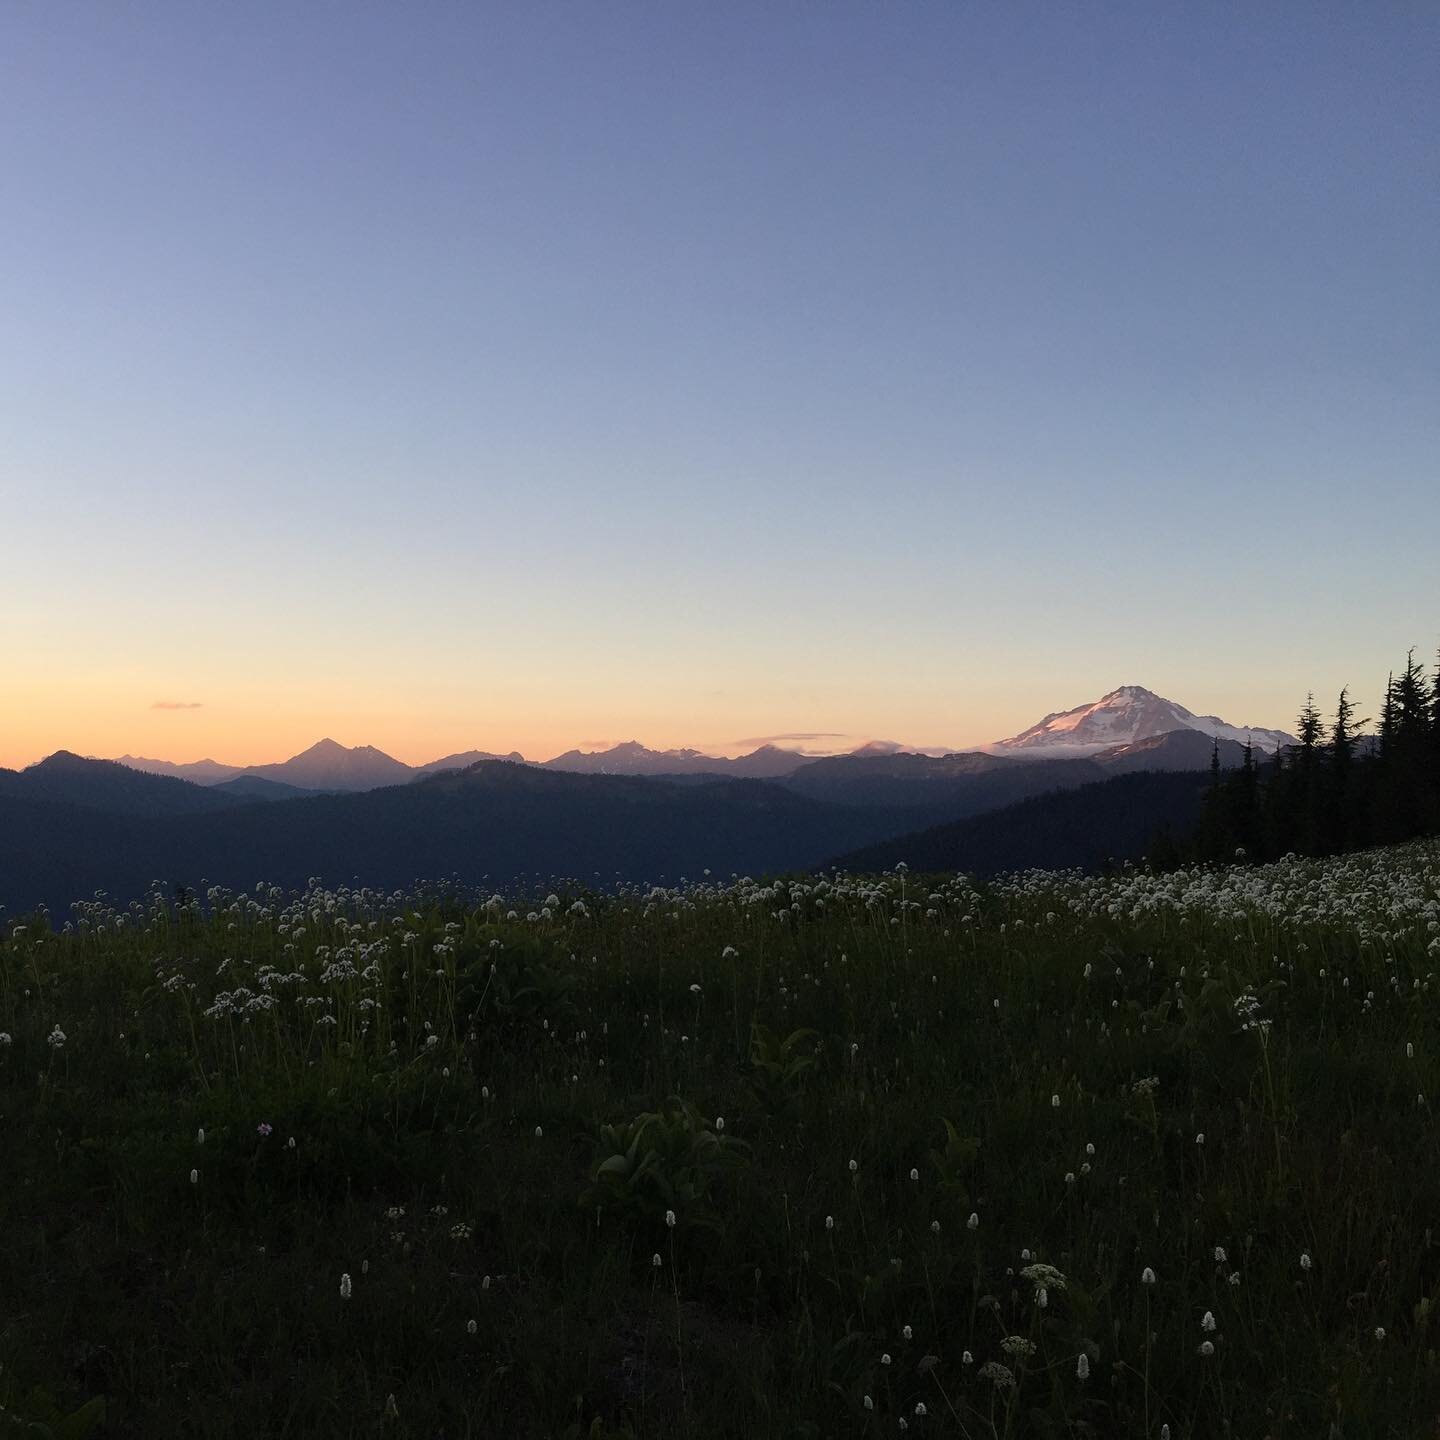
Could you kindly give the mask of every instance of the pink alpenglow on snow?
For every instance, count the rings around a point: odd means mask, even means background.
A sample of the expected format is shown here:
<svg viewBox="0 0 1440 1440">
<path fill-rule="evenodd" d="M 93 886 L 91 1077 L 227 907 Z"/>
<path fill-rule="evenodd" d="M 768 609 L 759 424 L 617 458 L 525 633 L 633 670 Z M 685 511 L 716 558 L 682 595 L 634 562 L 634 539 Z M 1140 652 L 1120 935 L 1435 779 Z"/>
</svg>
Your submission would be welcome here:
<svg viewBox="0 0 1440 1440">
<path fill-rule="evenodd" d="M 1251 743 L 1256 750 L 1271 753 L 1295 738 L 1280 730 L 1233 725 L 1215 716 L 1198 716 L 1183 706 L 1138 686 L 1123 686 L 1095 701 L 1068 711 L 1054 713 L 1019 734 L 986 747 L 991 753 L 1036 756 L 1081 757 L 1179 730 L 1191 730 L 1219 739 Z"/>
</svg>

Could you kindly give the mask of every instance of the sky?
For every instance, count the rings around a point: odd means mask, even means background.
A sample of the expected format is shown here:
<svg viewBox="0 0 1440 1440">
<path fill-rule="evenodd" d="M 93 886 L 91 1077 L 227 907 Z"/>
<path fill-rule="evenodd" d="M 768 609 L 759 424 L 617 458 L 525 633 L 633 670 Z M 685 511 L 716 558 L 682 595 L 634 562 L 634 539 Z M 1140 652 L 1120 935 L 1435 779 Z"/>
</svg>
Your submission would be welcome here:
<svg viewBox="0 0 1440 1440">
<path fill-rule="evenodd" d="M 1130 683 L 1239 724 L 1286 726 L 1306 696 L 1350 685 L 1371 714 L 1389 668 L 1440 641 L 1440 8 L 1419 4 L 655 4 L 79 3 L 14 0 L 0 14 L 0 765 L 24 765 L 55 749 L 248 763 L 283 758 L 325 735 L 418 762 L 470 747 L 544 755 L 626 739 L 723 749 L 776 734 L 883 737 L 917 745 L 977 745 Z"/>
</svg>

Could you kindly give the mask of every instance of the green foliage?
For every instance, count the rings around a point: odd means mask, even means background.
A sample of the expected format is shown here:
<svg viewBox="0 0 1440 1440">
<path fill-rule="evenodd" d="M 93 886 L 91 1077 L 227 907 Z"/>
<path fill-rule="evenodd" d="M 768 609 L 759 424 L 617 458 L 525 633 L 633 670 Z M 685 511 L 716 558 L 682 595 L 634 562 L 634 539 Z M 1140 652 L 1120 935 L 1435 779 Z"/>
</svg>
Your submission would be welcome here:
<svg viewBox="0 0 1440 1440">
<path fill-rule="evenodd" d="M 48 1392 L 38 1387 L 30 1391 L 15 1407 L 0 1405 L 0 1437 L 33 1440 L 82 1440 L 105 1422 L 106 1404 L 104 1397 L 94 1397 L 69 1414 L 63 1413 Z"/>
<path fill-rule="evenodd" d="M 484 928 L 473 928 L 456 950 L 456 1016 L 459 1024 L 472 1029 L 489 1027 L 512 1034 L 533 1030 L 537 1020 L 557 1025 L 573 1019 L 574 1009 L 569 997 L 575 981 L 554 963 L 553 949 L 526 935 L 492 935 Z"/>
<path fill-rule="evenodd" d="M 1428 1434 L 1440 1409 L 1440 1167 L 1439 848 L 1421 844 L 1336 859 L 1093 877 L 1024 874 L 977 887 L 960 875 L 828 876 L 619 895 L 572 909 L 326 889 L 78 906 L 69 922 L 20 922 L 0 935 L 0 1435 L 273 1436 L 881 1436 L 1046 1437 L 1269 1436 L 1271 1440 Z"/>
<path fill-rule="evenodd" d="M 748 1145 L 716 1131 L 691 1102 L 672 1095 L 658 1111 L 644 1113 L 631 1121 L 601 1127 L 594 1172 L 581 1204 L 625 1218 L 662 1223 L 667 1211 L 675 1211 L 684 1227 L 722 1231 L 723 1219 L 713 1206 L 720 1179 L 748 1166 Z"/>
<path fill-rule="evenodd" d="M 760 1108 L 773 1112 L 785 1110 L 797 1102 L 817 1064 L 819 1036 L 817 1031 L 804 1027 L 793 1030 L 782 1039 L 757 1020 L 751 1023 L 750 1069 L 749 1074 L 751 1090 Z"/>
<path fill-rule="evenodd" d="M 936 1174 L 940 1190 L 959 1205 L 969 1205 L 970 1195 L 967 1186 L 967 1177 L 980 1149 L 980 1139 L 974 1135 L 962 1136 L 950 1120 L 942 1119 L 946 1137 L 943 1148 L 929 1151 L 929 1157 Z"/>
</svg>

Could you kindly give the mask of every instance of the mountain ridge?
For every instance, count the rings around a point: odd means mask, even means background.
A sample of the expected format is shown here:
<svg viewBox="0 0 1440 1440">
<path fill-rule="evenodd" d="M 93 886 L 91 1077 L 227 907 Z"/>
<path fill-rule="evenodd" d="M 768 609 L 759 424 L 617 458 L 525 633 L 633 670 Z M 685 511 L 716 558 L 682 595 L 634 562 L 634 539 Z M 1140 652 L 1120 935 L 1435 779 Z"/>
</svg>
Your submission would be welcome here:
<svg viewBox="0 0 1440 1440">
<path fill-rule="evenodd" d="M 502 760 L 573 773 L 652 776 L 717 776 L 782 779 L 813 765 L 844 758 L 881 759 L 905 755 L 933 758 L 979 754 L 1023 760 L 1088 758 L 1126 746 L 1142 746 L 1174 732 L 1188 731 L 1223 742 L 1250 743 L 1261 754 L 1295 742 L 1287 732 L 1263 727 L 1235 726 L 1213 715 L 1201 715 L 1142 686 L 1124 685 L 1095 700 L 1069 710 L 1053 712 L 1016 735 L 986 744 L 957 749 L 911 746 L 885 739 L 868 739 L 839 754 L 819 755 L 766 743 L 741 756 L 714 755 L 693 746 L 653 749 L 634 739 L 592 750 L 576 747 L 542 761 L 529 761 L 517 750 L 504 755 L 482 750 L 463 751 L 419 765 L 409 765 L 370 745 L 346 747 L 328 737 L 284 761 L 246 766 L 228 766 L 210 759 L 181 763 L 125 755 L 118 762 L 131 768 L 212 786 L 245 777 L 267 780 L 309 791 L 353 792 L 406 783 L 487 760 Z M 1138 750 L 1126 761 L 1132 769 L 1143 765 L 1144 750 Z"/>
<path fill-rule="evenodd" d="M 144 777 L 149 786 L 175 785 L 213 803 L 214 809 L 180 814 L 123 813 L 10 791 L 10 781 L 0 786 L 0 914 L 17 915 L 43 903 L 59 914 L 101 889 L 124 902 L 145 895 L 154 877 L 196 889 L 205 881 L 243 889 L 260 876 L 292 889 L 316 873 L 388 888 L 449 877 L 471 884 L 550 882 L 568 875 L 603 888 L 618 882 L 672 883 L 711 870 L 720 875 L 812 869 L 828 855 L 908 832 L 928 822 L 923 811 L 849 807 L 810 799 L 767 781 L 740 778 L 721 784 L 690 786 L 644 777 L 581 775 L 495 760 L 407 783 L 364 792 L 240 803 L 170 777 Z"/>
</svg>

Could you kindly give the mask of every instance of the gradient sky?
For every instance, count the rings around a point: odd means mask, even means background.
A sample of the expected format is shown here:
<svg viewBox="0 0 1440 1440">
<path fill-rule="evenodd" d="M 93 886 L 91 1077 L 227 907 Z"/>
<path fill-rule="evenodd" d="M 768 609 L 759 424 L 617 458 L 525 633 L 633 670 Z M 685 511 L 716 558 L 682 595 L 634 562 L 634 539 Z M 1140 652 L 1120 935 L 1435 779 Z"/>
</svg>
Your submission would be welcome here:
<svg viewBox="0 0 1440 1440">
<path fill-rule="evenodd" d="M 709 745 L 812 730 L 957 746 L 985 741 L 1131 682 L 1242 724 L 1287 725 L 1307 691 L 1352 686 L 1370 711 L 1389 667 L 1440 639 L 1440 14 L 1434 5 L 622 4 L 12 3 L 0 16 L 0 761 L 23 765 L 54 749 L 252 762 L 283 757 L 325 734 L 418 761 L 471 746 L 547 755 L 582 740 Z"/>
</svg>

